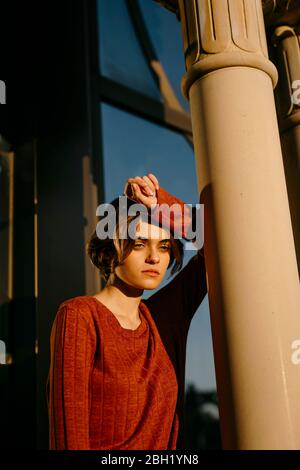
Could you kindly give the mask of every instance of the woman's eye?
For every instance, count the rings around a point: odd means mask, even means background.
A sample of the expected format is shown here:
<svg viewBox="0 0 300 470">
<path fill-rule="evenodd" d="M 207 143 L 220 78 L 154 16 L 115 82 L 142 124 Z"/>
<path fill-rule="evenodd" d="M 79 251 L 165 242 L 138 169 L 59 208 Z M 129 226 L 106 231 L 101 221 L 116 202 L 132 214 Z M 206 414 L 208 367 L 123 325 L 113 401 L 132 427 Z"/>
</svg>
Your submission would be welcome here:
<svg viewBox="0 0 300 470">
<path fill-rule="evenodd" d="M 161 245 L 163 246 L 159 247 L 163 249 L 163 251 L 166 251 L 170 249 L 170 246 L 166 245 Z M 134 247 L 137 248 L 144 247 L 144 244 L 140 244 L 142 243 L 138 244 L 135 244 Z"/>
</svg>

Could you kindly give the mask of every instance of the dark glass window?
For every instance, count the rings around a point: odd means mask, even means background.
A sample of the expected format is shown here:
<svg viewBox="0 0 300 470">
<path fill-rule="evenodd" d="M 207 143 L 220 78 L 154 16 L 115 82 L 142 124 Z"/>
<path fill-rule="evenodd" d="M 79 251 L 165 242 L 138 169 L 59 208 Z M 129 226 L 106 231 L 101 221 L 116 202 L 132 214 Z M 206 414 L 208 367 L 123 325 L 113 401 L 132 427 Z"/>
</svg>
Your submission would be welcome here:
<svg viewBox="0 0 300 470">
<path fill-rule="evenodd" d="M 97 0 L 98 32 L 99 48 L 99 65 L 101 74 L 149 96 L 161 101 L 160 92 L 153 74 L 136 36 L 125 0 Z"/>
<path fill-rule="evenodd" d="M 161 63 L 167 76 L 178 99 L 184 110 L 189 111 L 189 103 L 182 95 L 180 86 L 182 78 L 185 72 L 184 55 L 182 40 L 181 23 L 177 20 L 176 15 L 171 13 L 152 0 L 139 0 L 139 4 L 142 12 L 145 23 L 158 59 Z"/>
</svg>

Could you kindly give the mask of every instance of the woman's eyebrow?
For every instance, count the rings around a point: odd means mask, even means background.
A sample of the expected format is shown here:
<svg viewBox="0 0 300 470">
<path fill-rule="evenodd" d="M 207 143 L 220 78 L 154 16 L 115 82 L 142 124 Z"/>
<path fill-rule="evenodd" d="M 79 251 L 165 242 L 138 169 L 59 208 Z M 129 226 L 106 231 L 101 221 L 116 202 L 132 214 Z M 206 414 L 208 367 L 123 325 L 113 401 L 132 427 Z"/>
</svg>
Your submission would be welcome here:
<svg viewBox="0 0 300 470">
<path fill-rule="evenodd" d="M 140 236 L 135 239 L 137 240 L 150 240 L 146 237 L 142 237 Z M 166 242 L 171 240 L 169 239 L 163 239 L 158 241 L 162 242 Z"/>
</svg>

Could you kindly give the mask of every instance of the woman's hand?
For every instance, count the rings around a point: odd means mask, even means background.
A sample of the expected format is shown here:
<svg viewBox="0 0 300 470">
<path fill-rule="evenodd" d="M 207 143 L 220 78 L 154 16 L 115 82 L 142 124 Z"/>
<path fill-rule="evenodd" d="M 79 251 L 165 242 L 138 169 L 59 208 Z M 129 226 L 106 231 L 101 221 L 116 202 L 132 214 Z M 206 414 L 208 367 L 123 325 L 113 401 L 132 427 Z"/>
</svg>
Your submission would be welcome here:
<svg viewBox="0 0 300 470">
<path fill-rule="evenodd" d="M 153 174 L 149 173 L 147 174 L 149 175 L 141 177 L 137 176 L 133 178 L 129 178 L 126 183 L 124 189 L 124 195 L 135 201 L 144 205 L 150 209 L 153 204 L 156 205 L 157 203 L 157 197 L 156 192 L 159 188 L 159 184 L 157 178 Z"/>
</svg>

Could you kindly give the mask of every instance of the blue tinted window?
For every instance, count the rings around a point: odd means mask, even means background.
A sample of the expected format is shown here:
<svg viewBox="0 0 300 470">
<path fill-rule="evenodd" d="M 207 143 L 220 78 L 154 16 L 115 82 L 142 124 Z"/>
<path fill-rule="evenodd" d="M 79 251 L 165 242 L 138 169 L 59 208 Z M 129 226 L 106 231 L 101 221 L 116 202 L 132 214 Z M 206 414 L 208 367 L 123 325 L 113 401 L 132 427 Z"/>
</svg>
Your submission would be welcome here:
<svg viewBox="0 0 300 470">
<path fill-rule="evenodd" d="M 152 0 L 139 0 L 139 4 L 142 12 L 145 23 L 158 59 L 161 63 L 166 73 L 176 95 L 184 109 L 189 111 L 189 103 L 183 96 L 180 88 L 182 78 L 185 72 L 184 55 L 182 40 L 181 23 L 177 20 L 176 15 L 167 10 Z"/>
<path fill-rule="evenodd" d="M 128 11 L 125 0 L 97 0 L 98 33 L 99 45 L 99 65 L 101 74 L 149 96 L 161 101 L 160 94 L 157 84 L 144 55 L 135 33 Z"/>
<path fill-rule="evenodd" d="M 113 200 L 124 187 L 124 179 L 134 176 L 146 174 L 150 172 L 158 176 L 162 186 L 189 204 L 199 203 L 196 174 L 195 160 L 192 148 L 183 135 L 106 104 L 101 104 L 103 134 L 105 190 L 106 198 Z"/>
</svg>

